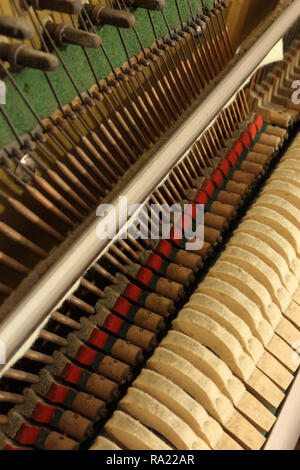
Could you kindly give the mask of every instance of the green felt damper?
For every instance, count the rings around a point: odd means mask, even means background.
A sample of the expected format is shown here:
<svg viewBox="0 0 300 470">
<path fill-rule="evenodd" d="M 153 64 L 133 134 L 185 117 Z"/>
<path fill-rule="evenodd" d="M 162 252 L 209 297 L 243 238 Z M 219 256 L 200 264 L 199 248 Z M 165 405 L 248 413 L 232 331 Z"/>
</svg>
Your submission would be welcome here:
<svg viewBox="0 0 300 470">
<path fill-rule="evenodd" d="M 13 74 L 17 82 L 41 118 L 45 118 L 51 115 L 58 107 L 57 103 L 50 88 L 43 72 L 31 69 L 24 69 L 20 74 Z M 20 135 L 33 129 L 37 124 L 35 119 L 11 84 L 6 77 L 7 92 L 5 108 Z M 60 50 L 62 55 L 78 86 L 81 91 L 87 90 L 95 83 L 94 79 L 82 49 L 77 46 L 70 45 L 66 50 Z M 126 60 L 126 56 L 120 41 L 117 29 L 111 26 L 105 26 L 98 32 L 115 68 L 120 67 Z M 62 103 L 66 104 L 73 100 L 77 94 L 61 64 L 57 70 L 49 74 Z M 154 38 L 147 11 L 143 9 L 131 10 L 136 19 L 136 27 L 145 48 L 153 44 Z M 101 50 L 92 50 L 88 51 L 99 79 L 106 77 L 111 71 Z M 165 13 L 171 28 L 177 27 L 180 23 L 175 0 L 166 0 Z M 131 57 L 140 52 L 140 47 L 133 30 L 121 30 Z M 1 148 L 15 139 L 2 115 L 0 115 L 0 144 Z M 158 37 L 164 36 L 167 31 L 161 12 L 151 11 Z M 178 0 L 184 22 L 190 17 L 187 0 Z M 198 14 L 201 10 L 201 0 L 190 0 L 193 12 Z M 212 0 L 203 0 L 208 9 L 212 7 Z"/>
</svg>

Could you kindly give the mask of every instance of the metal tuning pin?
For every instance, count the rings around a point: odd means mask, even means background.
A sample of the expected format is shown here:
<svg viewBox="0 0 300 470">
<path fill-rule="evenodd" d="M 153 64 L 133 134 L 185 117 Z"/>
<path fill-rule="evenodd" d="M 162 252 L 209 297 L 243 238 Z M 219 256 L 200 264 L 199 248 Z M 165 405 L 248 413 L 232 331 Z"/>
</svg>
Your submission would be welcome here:
<svg viewBox="0 0 300 470">
<path fill-rule="evenodd" d="M 11 38 L 24 39 L 30 38 L 32 35 L 32 26 L 27 20 L 12 16 L 6 15 L 0 15 L 0 35 L 11 37 Z"/>
<path fill-rule="evenodd" d="M 101 38 L 96 34 L 91 33 L 77 29 L 68 24 L 64 23 L 58 24 L 52 21 L 48 21 L 45 27 L 53 40 L 58 47 L 65 47 L 69 44 L 73 44 L 85 47 L 90 48 L 96 49 L 100 47 L 101 43 Z M 47 40 L 47 35 L 45 39 Z"/>
<path fill-rule="evenodd" d="M 83 18 L 85 17 L 84 10 L 91 20 L 92 24 L 99 26 L 107 24 L 121 28 L 125 28 L 128 29 L 133 27 L 135 23 L 135 18 L 132 14 L 127 11 L 109 8 L 102 5 L 84 5 L 82 13 Z"/>
<path fill-rule="evenodd" d="M 35 9 L 40 10 L 51 10 L 69 14 L 78 14 L 83 0 L 27 0 L 27 4 Z M 22 6 L 22 0 L 21 1 Z"/>
<path fill-rule="evenodd" d="M 0 45 L 0 57 L 2 61 L 6 61 L 10 63 L 13 68 L 17 71 L 24 67 L 38 69 L 49 72 L 55 70 L 58 66 L 59 63 L 57 57 L 51 54 L 33 49 L 30 47 L 23 44 L 12 44 L 1 42 Z"/>
<path fill-rule="evenodd" d="M 143 8 L 149 10 L 154 10 L 159 11 L 165 8 L 165 0 L 125 0 L 125 3 L 128 8 Z"/>
</svg>

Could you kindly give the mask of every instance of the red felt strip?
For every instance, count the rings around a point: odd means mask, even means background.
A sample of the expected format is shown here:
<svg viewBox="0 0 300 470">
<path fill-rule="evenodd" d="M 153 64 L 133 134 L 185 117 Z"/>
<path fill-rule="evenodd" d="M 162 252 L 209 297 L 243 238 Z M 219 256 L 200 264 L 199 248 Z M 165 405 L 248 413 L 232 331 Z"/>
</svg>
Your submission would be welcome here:
<svg viewBox="0 0 300 470">
<path fill-rule="evenodd" d="M 220 187 L 223 181 L 223 176 L 222 172 L 218 169 L 216 169 L 213 174 L 212 176 L 212 180 L 218 188 L 219 187 Z"/>
<path fill-rule="evenodd" d="M 96 351 L 84 345 L 82 345 L 79 349 L 76 356 L 76 360 L 82 364 L 89 365 L 92 363 L 97 353 Z M 94 343 L 90 338 L 90 340 L 94 345 Z M 91 339 L 93 335 L 92 333 L 91 337 Z"/>
<path fill-rule="evenodd" d="M 246 132 L 243 132 L 240 138 L 240 140 L 244 148 L 245 149 L 247 150 L 251 142 L 249 133 L 245 131 Z"/>
<path fill-rule="evenodd" d="M 249 134 L 252 140 L 254 140 L 256 136 L 257 132 L 257 129 L 254 122 L 250 123 L 249 123 L 247 127 Z"/>
<path fill-rule="evenodd" d="M 232 168 L 233 167 L 235 166 L 238 159 L 238 156 L 236 152 L 232 149 L 231 148 L 228 152 L 227 156 L 227 160 L 228 160 Z"/>
<path fill-rule="evenodd" d="M 167 258 L 168 258 L 172 250 L 172 246 L 169 242 L 165 240 L 161 240 L 158 245 L 156 249 L 156 250 Z"/>
<path fill-rule="evenodd" d="M 197 191 L 196 195 L 194 199 L 194 202 L 198 204 L 203 204 L 204 206 L 207 202 L 208 200 L 208 196 L 207 195 L 204 191 L 200 190 L 202 191 Z"/>
<path fill-rule="evenodd" d="M 41 428 L 40 427 L 32 426 L 25 422 L 23 422 L 20 428 L 16 434 L 15 439 L 18 443 L 26 445 L 27 444 L 34 444 L 41 430 Z"/>
<path fill-rule="evenodd" d="M 215 187 L 211 179 L 206 179 L 203 184 L 201 189 L 206 192 L 207 196 L 210 197 L 211 197 L 215 189 Z"/>
<path fill-rule="evenodd" d="M 119 297 L 113 308 L 115 311 L 121 315 L 126 317 L 128 312 L 133 304 L 130 303 L 125 299 L 121 297 Z"/>
<path fill-rule="evenodd" d="M 153 273 L 148 269 L 144 267 L 141 267 L 136 277 L 136 279 L 142 283 L 142 284 L 147 285 L 149 284 L 153 276 Z"/>
<path fill-rule="evenodd" d="M 225 176 L 225 178 L 228 173 L 230 169 L 230 165 L 227 159 L 222 159 L 218 167 L 218 168 L 222 173 Z"/>
<path fill-rule="evenodd" d="M 103 326 L 106 329 L 117 334 L 119 331 L 121 327 L 124 322 L 123 320 L 115 316 L 116 315 L 109 314 L 107 317 L 105 322 Z"/>
<path fill-rule="evenodd" d="M 38 402 L 31 416 L 32 419 L 37 422 L 44 423 L 49 423 L 55 410 L 55 407 L 45 404 L 41 402 Z"/>
<path fill-rule="evenodd" d="M 236 153 L 238 157 L 239 159 L 243 151 L 243 146 L 242 144 L 238 139 L 234 144 L 232 148 Z"/>
<path fill-rule="evenodd" d="M 79 367 L 75 365 L 70 362 L 68 362 L 66 366 L 61 375 L 61 379 L 62 378 L 71 383 L 76 384 L 80 377 L 82 373 L 82 369 Z"/>
<path fill-rule="evenodd" d="M 131 283 L 128 283 L 127 287 L 124 293 L 124 296 L 134 301 L 137 301 L 141 293 L 141 288 L 138 287 Z"/>
<path fill-rule="evenodd" d="M 163 262 L 163 260 L 158 254 L 154 253 L 152 253 L 149 257 L 147 262 L 147 266 L 155 270 L 155 271 L 159 271 L 160 268 Z"/>
<path fill-rule="evenodd" d="M 91 343 L 100 349 L 103 349 L 109 337 L 109 335 L 108 334 L 103 332 L 103 331 L 98 330 L 95 328 L 89 340 Z"/>
<path fill-rule="evenodd" d="M 263 125 L 263 119 L 261 115 L 257 114 L 255 117 L 254 122 L 258 131 L 259 133 Z"/>
<path fill-rule="evenodd" d="M 64 403 L 65 400 L 69 392 L 70 388 L 53 383 L 50 388 L 48 392 L 45 396 L 48 400 L 53 402 L 56 403 Z"/>
</svg>

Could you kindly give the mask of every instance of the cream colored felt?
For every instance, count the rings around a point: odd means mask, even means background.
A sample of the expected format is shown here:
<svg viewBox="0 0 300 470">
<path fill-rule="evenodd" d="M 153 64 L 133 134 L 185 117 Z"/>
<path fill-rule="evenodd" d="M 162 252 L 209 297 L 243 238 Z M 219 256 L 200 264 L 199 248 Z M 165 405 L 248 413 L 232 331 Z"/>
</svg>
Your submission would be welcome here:
<svg viewBox="0 0 300 470">
<path fill-rule="evenodd" d="M 291 160 L 299 161 L 297 160 L 297 156 L 299 159 L 299 147 L 292 147 L 287 150 L 287 151 L 283 156 L 281 160 L 280 165 L 284 162 Z"/>
<path fill-rule="evenodd" d="M 258 305 L 264 317 L 271 325 L 275 329 L 282 317 L 282 315 L 277 305 L 274 304 L 270 295 L 266 288 L 256 280 L 253 276 L 243 269 L 228 261 L 223 261 L 222 256 L 213 267 L 209 270 L 209 276 L 216 277 L 230 283 L 244 294 L 251 300 Z"/>
<path fill-rule="evenodd" d="M 283 216 L 287 218 L 290 222 L 298 228 L 299 231 L 300 227 L 300 210 L 293 205 L 288 202 L 285 198 L 275 194 L 275 195 L 268 193 L 261 195 L 256 202 L 256 206 L 268 207 L 268 208 L 278 212 Z"/>
<path fill-rule="evenodd" d="M 277 179 L 272 181 L 266 186 L 264 190 L 263 195 L 271 195 L 276 196 L 284 200 L 284 205 L 280 208 L 280 213 L 286 216 L 299 230 L 299 220 L 297 217 L 300 207 L 300 188 L 296 186 L 296 182 L 278 177 Z M 296 178 L 296 175 L 299 179 L 299 175 L 294 174 Z"/>
<path fill-rule="evenodd" d="M 204 408 L 194 399 L 189 395 L 180 387 L 165 377 L 149 369 L 143 369 L 137 379 L 133 382 L 133 386 L 145 392 L 167 407 L 180 418 L 189 425 L 192 430 L 212 448 L 214 448 L 223 436 L 224 432 L 220 425 L 214 418 L 210 417 Z M 241 448 L 232 438 L 231 441 L 231 448 Z"/>
<path fill-rule="evenodd" d="M 260 258 L 252 252 L 238 246 L 234 246 L 234 238 L 231 246 L 227 246 L 220 258 L 220 260 L 227 261 L 240 267 L 250 274 L 267 289 L 274 303 L 283 311 L 287 308 L 291 301 L 291 297 L 287 289 L 283 286 L 282 282 L 276 272 Z"/>
<path fill-rule="evenodd" d="M 173 449 L 138 421 L 127 414 L 117 409 L 105 425 L 106 432 L 115 439 L 123 446 L 130 450 L 169 450 Z"/>
<path fill-rule="evenodd" d="M 275 357 L 273 362 L 269 357 L 268 363 L 270 366 L 271 362 L 274 364 L 274 373 L 273 377 L 272 377 L 274 381 L 280 385 L 280 382 L 276 382 L 281 377 L 285 377 L 281 385 L 285 390 L 293 379 L 293 376 L 286 371 L 288 370 L 292 372 L 292 373 L 296 371 L 297 367 L 293 360 L 293 351 L 291 347 L 276 334 L 275 335 L 267 346 L 267 350 Z M 260 363 L 264 357 L 266 361 L 266 353 L 260 360 L 257 364 L 261 369 Z M 278 367 L 278 360 L 283 364 L 282 368 Z M 276 369 L 276 375 L 275 372 L 275 367 Z"/>
<path fill-rule="evenodd" d="M 300 171 L 300 162 L 296 160 L 292 159 L 290 159 L 285 161 L 280 164 L 280 169 L 279 178 L 281 178 L 284 182 L 285 180 L 283 175 L 284 173 L 286 177 L 289 176 L 287 181 L 286 182 L 287 184 L 291 184 L 295 183 L 295 179 L 298 177 L 299 179 Z M 293 180 L 291 177 L 293 174 Z"/>
<path fill-rule="evenodd" d="M 266 243 L 272 248 L 280 254 L 286 261 L 288 265 L 290 271 L 296 276 L 297 280 L 300 278 L 300 267 L 298 258 L 292 245 L 282 236 L 275 230 L 266 224 L 252 220 L 243 220 L 236 230 L 237 233 L 248 233 L 253 235 L 260 239 Z"/>
<path fill-rule="evenodd" d="M 253 335 L 259 339 L 264 345 L 268 344 L 274 333 L 271 326 L 263 317 L 257 305 L 249 299 L 236 288 L 232 285 L 222 280 L 210 277 L 208 274 L 201 283 L 197 287 L 196 292 L 203 293 L 215 298 L 221 303 L 222 303 L 234 313 L 245 321 L 248 325 Z"/>
<path fill-rule="evenodd" d="M 282 195 L 287 198 L 287 201 L 294 205 L 298 210 L 300 207 L 300 189 L 293 181 L 287 182 L 273 179 L 269 182 L 265 186 L 262 191 L 262 194 L 269 193 Z"/>
<path fill-rule="evenodd" d="M 178 331 L 170 330 L 167 335 L 160 344 L 160 346 L 170 350 L 187 360 L 198 369 L 213 380 L 222 392 L 226 396 L 233 402 L 234 406 L 246 416 L 246 418 L 256 425 L 263 431 L 268 431 L 274 423 L 275 419 L 274 415 L 258 401 L 255 397 L 248 393 L 242 382 L 236 377 L 232 373 L 228 366 L 217 356 L 197 341 L 190 337 Z"/>
<path fill-rule="evenodd" d="M 224 361 L 206 347 L 199 342 L 188 336 L 176 330 L 170 330 L 160 344 L 160 346 L 170 350 L 187 360 L 212 380 L 222 392 L 225 395 L 236 405 L 244 394 L 246 390 L 244 385 L 239 379 L 234 376 L 229 368 Z"/>
<path fill-rule="evenodd" d="M 294 190 L 296 195 L 300 195 L 298 191 L 300 187 L 298 178 L 299 174 L 299 168 L 294 160 L 289 160 L 282 163 L 278 168 L 274 170 L 267 183 L 268 184 L 274 181 L 280 181 L 285 182 L 294 186 L 295 186 Z"/>
<path fill-rule="evenodd" d="M 294 301 L 292 301 L 285 312 L 285 313 L 291 322 L 293 322 L 297 329 L 298 330 L 300 330 L 300 308 L 299 304 Z M 294 299 L 297 298 L 297 291 L 294 298 Z"/>
<path fill-rule="evenodd" d="M 211 349 L 222 358 L 225 363 L 230 367 L 233 372 L 246 383 L 255 369 L 255 364 L 250 356 L 245 352 L 236 338 L 227 330 L 206 314 L 196 310 L 190 306 L 185 306 L 179 313 L 177 317 L 173 321 L 173 328 L 184 333 L 197 340 Z M 191 328 L 186 329 L 189 319 L 191 323 Z"/>
<path fill-rule="evenodd" d="M 200 438 L 194 432 L 186 423 L 168 408 L 149 395 L 134 387 L 130 387 L 124 397 L 119 403 L 120 408 L 132 416 L 144 425 L 156 431 L 175 446 L 179 450 L 209 450 L 209 446 Z"/>
<path fill-rule="evenodd" d="M 258 235 L 254 233 L 252 234 L 245 232 L 238 232 L 236 231 L 227 246 L 228 249 L 231 245 L 239 247 L 252 253 L 258 257 L 276 273 L 288 291 L 290 295 L 293 295 L 298 286 L 298 282 L 296 277 L 290 270 L 285 258 L 264 241 L 260 239 Z"/>
<path fill-rule="evenodd" d="M 243 220 L 254 220 L 268 225 L 276 231 L 290 243 L 293 247 L 297 257 L 299 254 L 299 229 L 285 217 L 278 212 L 266 207 L 262 207 L 258 205 L 254 205 L 246 214 Z"/>
<path fill-rule="evenodd" d="M 293 296 L 293 299 L 292 300 L 298 304 L 300 307 L 300 287 L 298 287 L 298 288 L 295 292 Z"/>
<path fill-rule="evenodd" d="M 289 344 L 291 344 L 291 338 L 295 336 L 295 330 L 292 324 L 291 324 L 283 317 L 281 312 L 277 306 L 273 302 L 267 290 L 246 271 L 227 261 L 222 261 L 222 255 L 219 261 L 209 270 L 209 277 L 215 277 L 223 280 L 231 284 L 237 288 L 251 300 L 259 306 L 266 319 L 272 326 L 278 335 Z"/>
<path fill-rule="evenodd" d="M 292 170 L 299 174 L 300 171 L 300 157 L 298 161 L 293 155 L 285 160 L 284 160 L 283 159 L 280 163 L 280 169 L 287 170 Z"/>
<path fill-rule="evenodd" d="M 299 156 L 300 148 L 300 139 L 297 137 L 296 137 L 290 147 L 286 152 L 287 155 L 291 150 L 296 153 L 296 158 L 300 158 Z"/>
<path fill-rule="evenodd" d="M 91 446 L 89 450 L 95 451 L 98 450 L 123 450 L 113 442 L 106 438 L 102 436 L 98 436 L 92 446 Z"/>
<path fill-rule="evenodd" d="M 229 399 L 224 396 L 210 378 L 202 373 L 186 360 L 182 358 L 178 355 L 164 348 L 158 347 L 151 358 L 146 362 L 149 368 L 159 373 L 169 367 L 169 372 L 162 374 L 167 377 L 172 381 L 183 388 L 204 406 L 209 413 L 222 424 L 225 424 L 231 417 L 234 411 L 232 404 Z"/>
<path fill-rule="evenodd" d="M 277 408 L 284 397 L 284 395 L 270 379 L 255 367 L 249 356 L 245 354 L 237 340 L 225 329 L 205 315 L 190 308 L 183 308 L 173 322 L 173 328 L 186 334 L 208 347 L 218 355 L 243 382 L 248 385 L 251 383 L 251 386 L 260 397 L 261 401 L 269 406 Z"/>
<path fill-rule="evenodd" d="M 282 366 L 278 360 L 287 366 L 291 371 L 294 365 L 291 360 L 292 354 L 288 345 L 279 337 L 275 337 L 274 332 L 270 324 L 265 321 L 257 305 L 231 284 L 213 277 L 208 274 L 201 284 L 200 283 L 196 291 L 210 295 L 216 298 L 223 303 L 237 315 L 242 317 L 252 329 L 253 334 L 262 340 L 266 350 L 264 354 L 257 363 L 257 367 L 265 373 L 281 387 L 286 388 L 292 380 L 291 374 Z M 267 351 L 276 356 L 277 360 L 273 356 L 269 355 Z M 276 354 L 274 354 L 275 348 L 276 344 Z"/>
<path fill-rule="evenodd" d="M 300 188 L 299 176 L 299 172 L 290 168 L 289 169 L 285 169 L 280 166 L 273 173 L 268 181 L 268 182 L 275 181 L 280 181 L 285 182 L 289 184 L 295 185 L 298 188 Z"/>
<path fill-rule="evenodd" d="M 227 433 L 223 432 L 222 436 L 221 437 L 214 448 L 214 450 L 243 450 L 244 448 L 234 441 Z M 239 446 L 239 448 L 236 448 L 236 446 Z"/>
<path fill-rule="evenodd" d="M 195 293 L 191 297 L 185 307 L 191 307 L 205 314 L 217 322 L 229 331 L 239 342 L 244 350 L 252 357 L 255 362 L 263 355 L 264 351 L 263 345 L 258 339 L 254 337 L 246 322 L 240 318 L 222 303 L 217 300 L 211 294 Z"/>
<path fill-rule="evenodd" d="M 300 340 L 300 328 L 298 324 L 298 326 L 293 324 L 293 318 L 289 319 L 283 318 L 279 324 L 276 329 L 276 333 L 282 338 L 291 346 L 293 347 L 294 342 Z M 287 308 L 287 313 L 289 316 L 289 312 Z"/>
<path fill-rule="evenodd" d="M 259 449 L 263 445 L 265 438 L 243 417 L 234 409 L 231 402 L 225 397 L 211 380 L 187 361 L 171 351 L 158 347 L 151 358 L 147 362 L 148 367 L 165 376 L 175 383 L 183 388 L 206 408 L 208 412 L 218 420 L 224 427 L 229 432 L 250 449 Z"/>
</svg>

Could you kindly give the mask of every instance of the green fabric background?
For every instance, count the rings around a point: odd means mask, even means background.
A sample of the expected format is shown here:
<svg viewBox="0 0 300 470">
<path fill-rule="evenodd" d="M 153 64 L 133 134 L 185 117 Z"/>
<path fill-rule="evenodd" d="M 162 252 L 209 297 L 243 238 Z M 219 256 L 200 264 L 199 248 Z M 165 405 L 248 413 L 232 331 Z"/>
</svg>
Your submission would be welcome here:
<svg viewBox="0 0 300 470">
<path fill-rule="evenodd" d="M 49 116 L 58 108 L 57 103 L 42 72 L 35 70 L 25 69 L 20 73 L 15 75 L 16 80 L 34 108 L 42 118 Z M 8 80 L 6 78 L 7 95 L 5 108 L 20 135 L 36 127 L 36 121 Z M 69 46 L 62 54 L 81 91 L 86 90 L 94 83 L 94 79 L 81 48 L 76 46 Z M 116 28 L 109 26 L 104 26 L 100 32 L 102 41 L 115 67 L 119 67 L 127 60 Z M 49 74 L 63 104 L 70 102 L 77 94 L 62 66 L 59 65 L 58 70 Z M 146 10 L 137 9 L 133 11 L 136 19 L 136 28 L 145 47 L 149 46 L 155 41 Z M 108 64 L 101 50 L 88 50 L 99 78 L 100 79 L 108 75 L 110 71 Z M 133 56 L 141 51 L 133 30 L 122 30 L 130 55 Z M 166 0 L 165 13 L 171 27 L 176 27 L 180 23 L 174 0 Z M 0 122 L 0 148 L 15 139 L 1 115 Z M 167 33 L 166 27 L 160 12 L 153 11 L 152 15 L 159 38 Z M 186 20 L 190 15 L 186 0 L 179 0 L 183 19 Z M 199 12 L 201 8 L 201 0 L 190 0 L 194 12 Z M 204 0 L 204 5 L 212 7 L 212 0 Z"/>
</svg>

